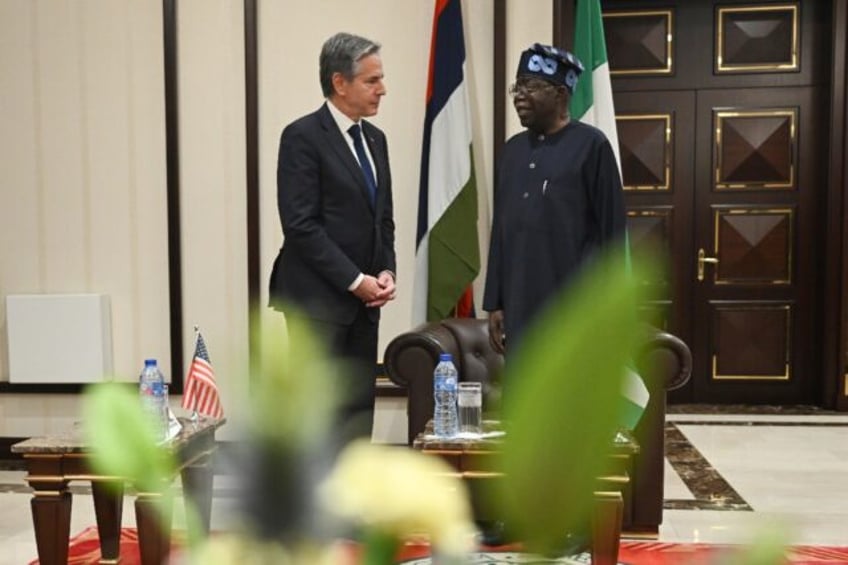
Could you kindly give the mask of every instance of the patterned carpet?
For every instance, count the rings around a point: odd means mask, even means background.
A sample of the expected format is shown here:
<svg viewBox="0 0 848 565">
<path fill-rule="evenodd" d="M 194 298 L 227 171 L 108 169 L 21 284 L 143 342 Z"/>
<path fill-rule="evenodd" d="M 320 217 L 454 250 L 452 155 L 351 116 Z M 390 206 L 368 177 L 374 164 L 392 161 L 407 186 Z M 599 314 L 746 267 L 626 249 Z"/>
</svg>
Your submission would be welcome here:
<svg viewBox="0 0 848 565">
<path fill-rule="evenodd" d="M 733 554 L 739 551 L 739 547 L 701 544 L 683 544 L 652 542 L 634 542 L 624 541 L 620 546 L 619 565 L 704 565 L 728 562 Z M 470 557 L 468 563 L 478 565 L 523 564 L 550 564 L 575 565 L 592 563 L 588 554 L 558 559 L 543 559 L 516 552 L 514 547 L 501 547 L 482 550 Z M 794 546 L 787 551 L 784 563 L 794 565 L 848 564 L 848 547 L 828 547 Z M 69 551 L 69 565 L 82 565 L 97 564 L 100 557 L 98 535 L 95 527 L 90 527 L 71 539 Z M 400 565 L 428 565 L 432 562 L 429 556 L 429 546 L 421 543 L 411 543 L 405 545 L 397 560 Z M 121 536 L 121 565 L 139 565 L 138 541 L 136 530 L 132 528 L 123 528 Z M 351 561 L 355 563 L 355 550 L 352 550 Z M 38 565 L 38 560 L 34 560 L 29 565 Z M 182 537 L 175 534 L 174 539 Z"/>
</svg>

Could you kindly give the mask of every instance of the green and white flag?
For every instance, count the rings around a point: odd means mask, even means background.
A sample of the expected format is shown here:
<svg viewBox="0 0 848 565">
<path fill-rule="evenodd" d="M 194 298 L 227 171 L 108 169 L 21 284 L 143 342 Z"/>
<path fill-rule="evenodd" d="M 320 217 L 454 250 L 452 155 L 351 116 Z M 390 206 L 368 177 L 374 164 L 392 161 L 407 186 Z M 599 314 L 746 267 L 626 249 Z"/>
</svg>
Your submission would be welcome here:
<svg viewBox="0 0 848 565">
<path fill-rule="evenodd" d="M 619 149 L 611 82 L 606 50 L 600 0 L 578 0 L 576 8 L 574 53 L 585 67 L 570 101 L 570 115 L 574 118 L 599 128 L 609 139 L 620 173 L 621 169 Z M 623 384 L 622 425 L 631 429 L 636 426 L 649 400 L 649 393 L 642 378 L 632 370 L 628 368 Z M 628 270 L 630 259 L 628 238 L 625 231 L 625 258 Z"/>
<path fill-rule="evenodd" d="M 422 152 L 413 297 L 413 324 L 442 319 L 451 316 L 472 317 L 473 301 L 471 286 L 480 269 L 480 262 L 477 232 L 477 194 L 473 163 L 471 115 L 465 79 L 466 57 L 460 0 L 436 0 L 431 46 Z"/>
<path fill-rule="evenodd" d="M 629 429 L 635 428 L 639 421 L 649 401 L 650 395 L 648 390 L 641 376 L 630 368 L 626 368 L 622 386 L 622 405 L 619 412 L 620 416 L 619 421 L 622 427 Z"/>
<path fill-rule="evenodd" d="M 600 5 L 600 0 L 578 0 L 576 13 L 574 53 L 583 64 L 586 70 L 581 75 L 570 102 L 570 115 L 577 120 L 593 125 L 603 131 L 610 142 L 620 170 L 620 157 L 611 84 Z"/>
</svg>

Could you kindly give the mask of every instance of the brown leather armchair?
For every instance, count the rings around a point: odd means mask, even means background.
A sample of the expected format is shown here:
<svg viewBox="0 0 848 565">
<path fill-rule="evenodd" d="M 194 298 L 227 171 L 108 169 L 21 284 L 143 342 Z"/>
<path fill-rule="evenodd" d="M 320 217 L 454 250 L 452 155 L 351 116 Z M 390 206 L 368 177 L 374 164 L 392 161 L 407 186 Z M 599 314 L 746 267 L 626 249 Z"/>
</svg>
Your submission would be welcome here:
<svg viewBox="0 0 848 565">
<path fill-rule="evenodd" d="M 388 345 L 384 355 L 384 366 L 388 378 L 408 391 L 408 441 L 411 445 L 433 414 L 433 371 L 441 352 L 452 353 L 461 380 L 483 382 L 485 411 L 499 404 L 498 377 L 503 366 L 503 358 L 490 347 L 486 320 L 470 319 L 446 319 L 439 322 L 427 323 L 394 338 Z M 688 381 L 691 370 L 691 353 L 686 344 L 673 335 L 646 326 L 645 337 L 638 350 L 635 362 L 650 391 L 650 402 L 633 434 L 640 447 L 631 469 L 629 502 L 624 510 L 624 530 L 633 533 L 656 534 L 662 521 L 664 468 L 664 430 L 666 407 L 666 392 L 681 387 Z"/>
</svg>

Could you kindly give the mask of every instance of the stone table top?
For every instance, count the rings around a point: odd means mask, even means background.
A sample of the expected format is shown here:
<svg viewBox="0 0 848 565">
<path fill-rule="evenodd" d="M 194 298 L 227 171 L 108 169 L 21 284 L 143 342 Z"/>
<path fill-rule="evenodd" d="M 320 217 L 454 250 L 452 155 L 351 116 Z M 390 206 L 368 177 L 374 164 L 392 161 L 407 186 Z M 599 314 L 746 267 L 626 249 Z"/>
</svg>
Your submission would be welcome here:
<svg viewBox="0 0 848 565">
<path fill-rule="evenodd" d="M 83 439 L 82 422 L 76 422 L 71 428 L 59 433 L 30 438 L 12 445 L 10 450 L 14 453 L 27 454 L 56 454 L 89 452 L 89 447 Z M 174 438 L 164 444 L 171 449 L 178 448 L 187 442 L 195 435 L 214 430 L 225 424 L 226 419 L 216 419 L 203 416 L 199 416 L 195 421 L 188 418 L 178 418 L 182 428 Z"/>
<path fill-rule="evenodd" d="M 482 434 L 476 435 L 461 434 L 451 437 L 439 437 L 434 435 L 433 428 L 433 421 L 429 420 L 425 427 L 425 430 L 416 437 L 413 443 L 414 449 L 433 451 L 499 451 L 503 444 L 505 437 L 502 423 L 497 420 L 482 420 Z M 637 442 L 629 430 L 619 430 L 610 445 L 613 453 L 624 453 L 632 455 L 638 453 L 640 448 Z"/>
</svg>

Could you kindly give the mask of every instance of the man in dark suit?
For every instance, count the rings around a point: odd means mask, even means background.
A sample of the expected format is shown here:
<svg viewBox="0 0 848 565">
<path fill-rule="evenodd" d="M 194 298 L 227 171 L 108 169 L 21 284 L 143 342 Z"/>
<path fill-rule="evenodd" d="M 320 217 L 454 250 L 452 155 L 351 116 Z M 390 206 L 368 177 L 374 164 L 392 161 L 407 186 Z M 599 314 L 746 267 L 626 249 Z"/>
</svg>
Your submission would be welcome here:
<svg viewBox="0 0 848 565">
<path fill-rule="evenodd" d="M 356 437 L 370 437 L 373 420 L 379 318 L 380 308 L 395 297 L 395 270 L 394 229 L 391 181 L 386 139 L 382 131 L 361 118 L 376 115 L 381 97 L 386 93 L 378 43 L 350 34 L 338 33 L 324 43 L 320 56 L 320 82 L 326 102 L 320 109 L 291 123 L 282 132 L 279 149 L 277 179 L 279 212 L 285 241 L 275 262 L 270 280 L 270 306 L 285 313 L 287 318 L 303 315 L 326 341 L 332 353 L 350 364 L 355 370 L 345 375 L 341 385 L 343 398 L 336 430 L 342 443 Z"/>
</svg>

